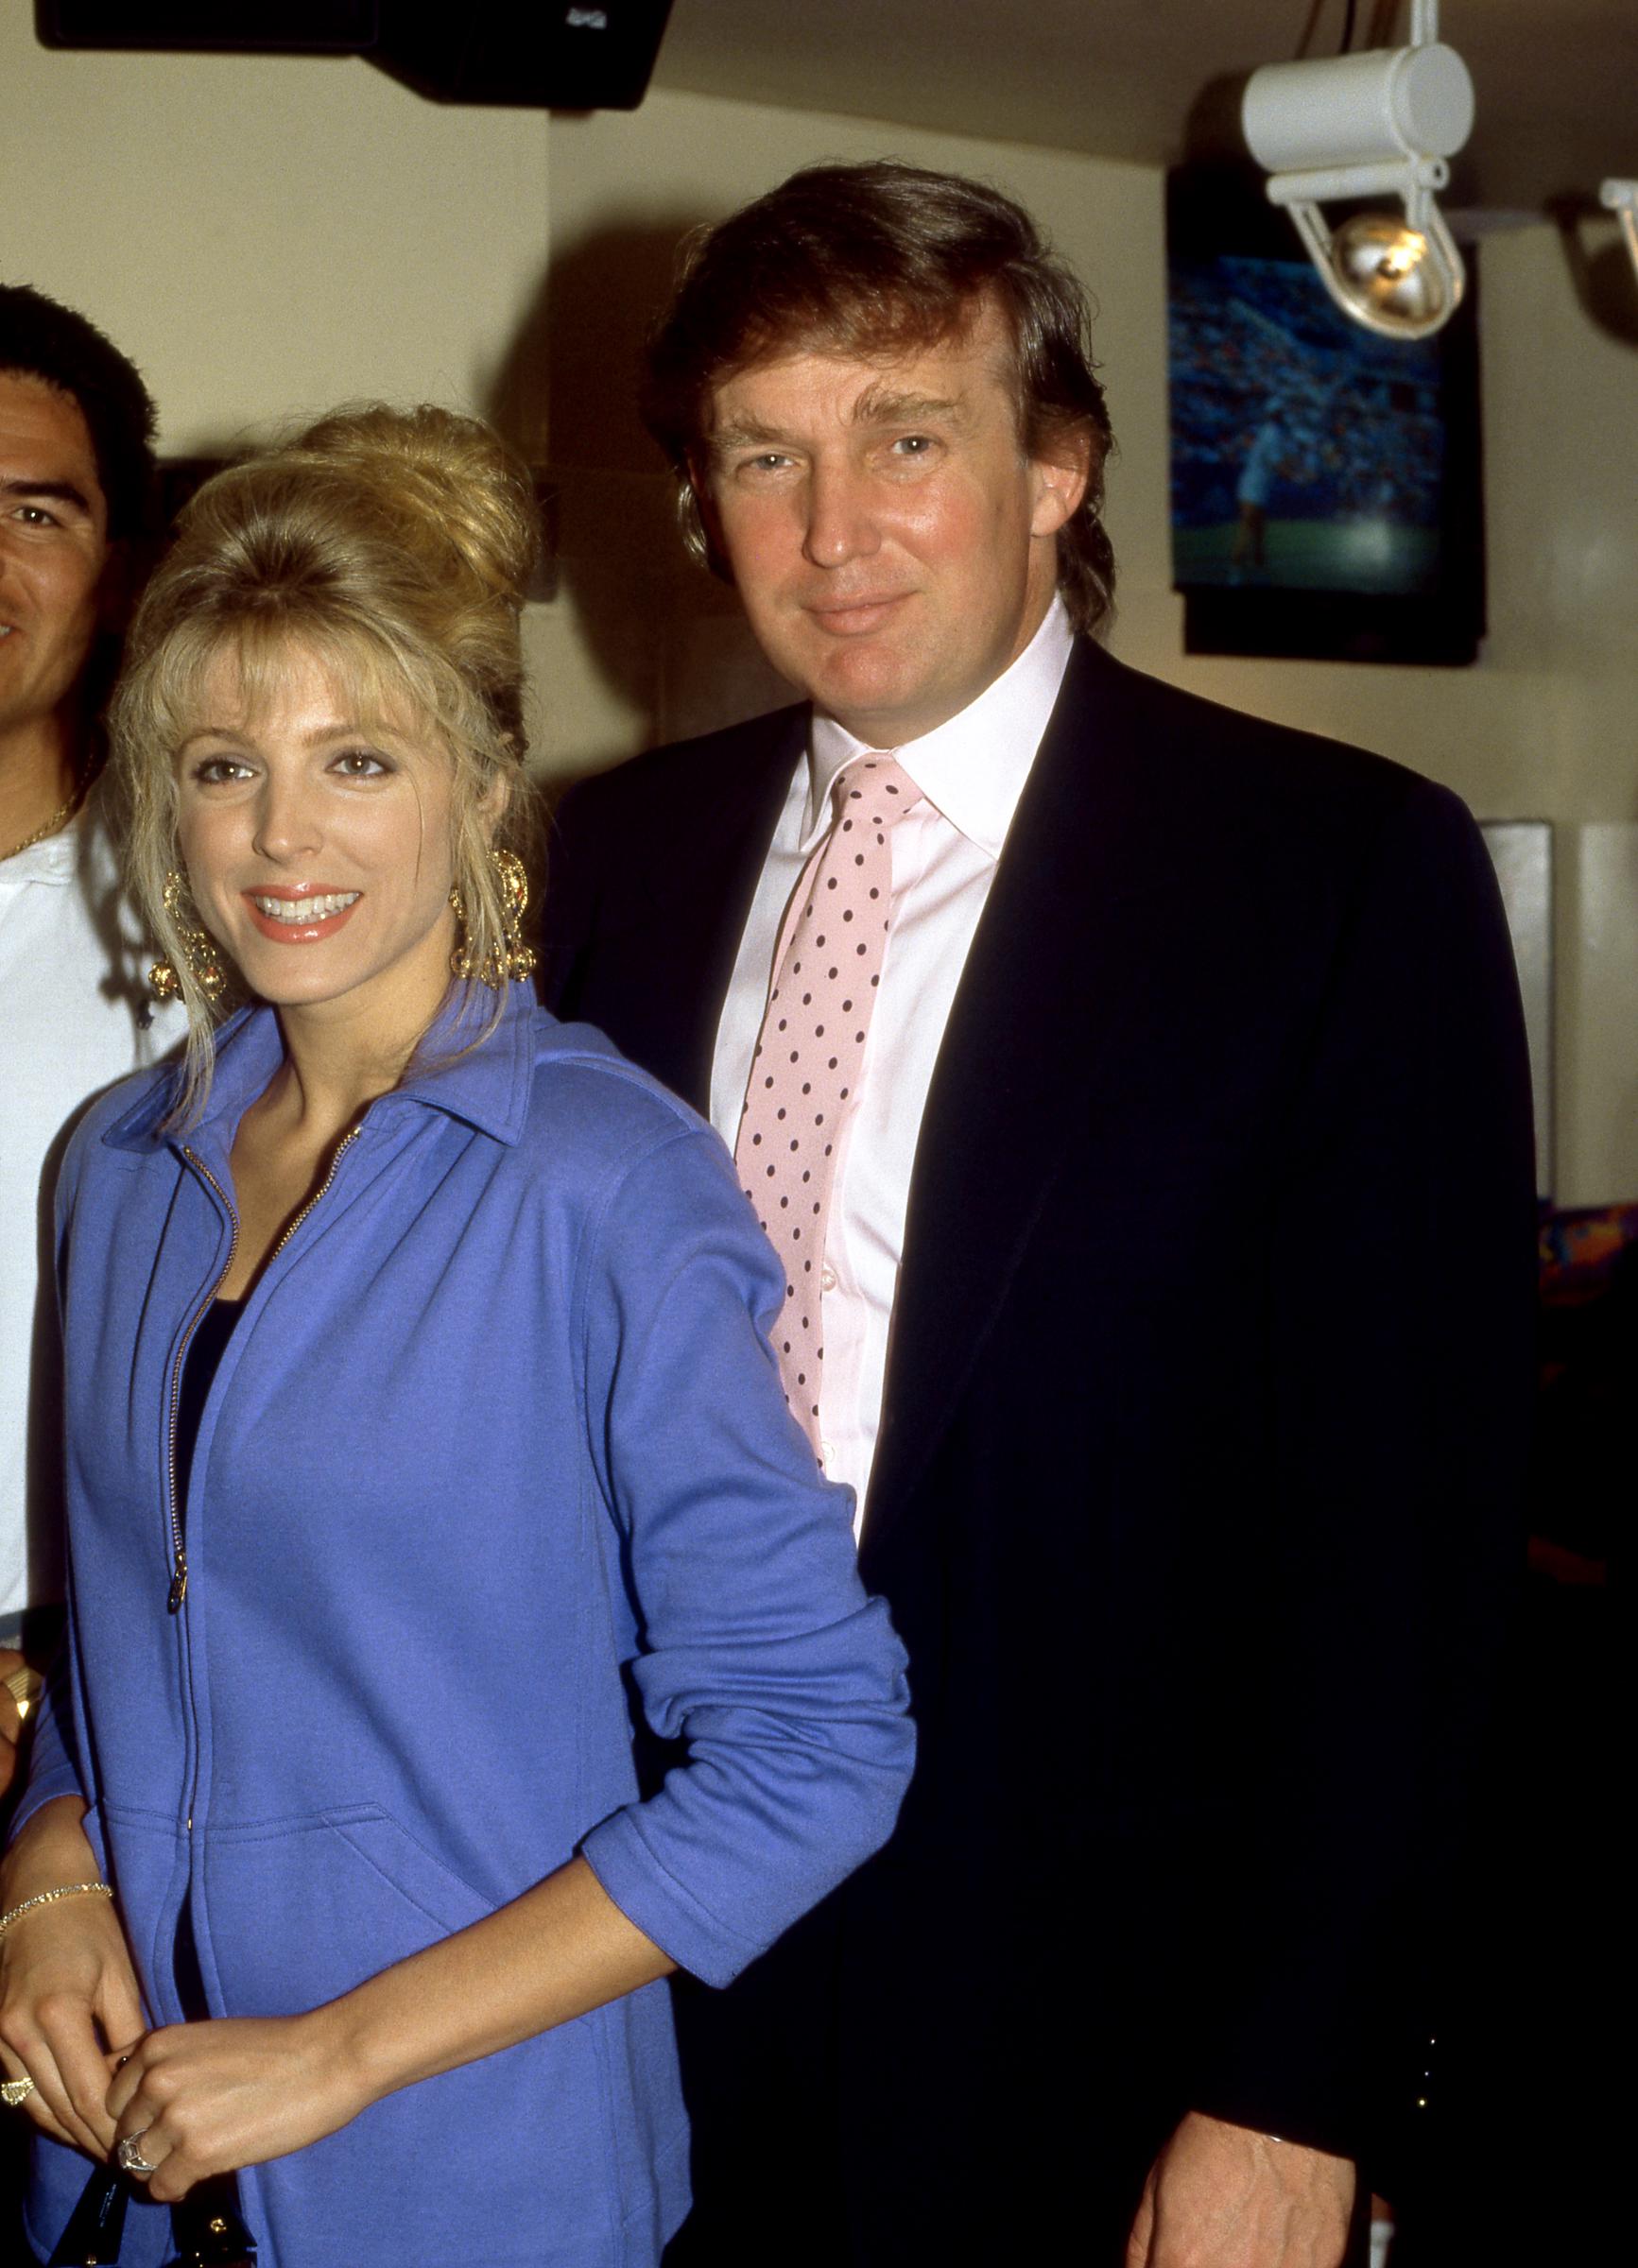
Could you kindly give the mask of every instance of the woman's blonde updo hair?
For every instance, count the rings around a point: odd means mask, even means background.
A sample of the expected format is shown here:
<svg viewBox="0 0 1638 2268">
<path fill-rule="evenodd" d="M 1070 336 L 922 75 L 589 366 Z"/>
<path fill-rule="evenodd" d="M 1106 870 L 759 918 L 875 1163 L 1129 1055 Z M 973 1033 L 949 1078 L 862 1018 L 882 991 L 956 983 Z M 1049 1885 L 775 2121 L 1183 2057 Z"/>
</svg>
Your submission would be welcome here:
<svg viewBox="0 0 1638 2268">
<path fill-rule="evenodd" d="M 112 765 L 125 802 L 129 878 L 143 912 L 181 984 L 190 1022 L 181 1115 L 193 1115 L 209 1087 L 212 1028 L 222 1011 L 196 984 L 179 920 L 164 902 L 165 875 L 178 868 L 176 752 L 205 717 L 205 680 L 225 653 L 234 660 L 249 713 L 279 691 L 293 647 L 336 675 L 366 719 L 432 728 L 447 747 L 453 765 L 453 879 L 463 904 L 471 966 L 505 965 L 506 904 L 491 849 L 514 849 L 532 866 L 534 800 L 526 779 L 519 616 L 538 547 L 538 518 L 527 476 L 493 433 L 480 421 L 431 405 L 405 411 L 374 404 L 326 416 L 286 445 L 222 471 L 197 492 L 181 516 L 176 540 L 149 583 L 127 640 L 126 662 L 110 713 Z"/>
</svg>

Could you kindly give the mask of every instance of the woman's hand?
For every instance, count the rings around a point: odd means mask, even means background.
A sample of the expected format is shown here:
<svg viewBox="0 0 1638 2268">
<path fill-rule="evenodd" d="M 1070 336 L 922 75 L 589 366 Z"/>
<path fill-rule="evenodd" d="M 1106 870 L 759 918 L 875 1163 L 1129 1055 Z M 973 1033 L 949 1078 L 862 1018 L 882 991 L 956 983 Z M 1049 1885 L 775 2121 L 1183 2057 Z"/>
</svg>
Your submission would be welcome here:
<svg viewBox="0 0 1638 2268">
<path fill-rule="evenodd" d="M 114 2143 L 114 2122 L 106 2105 L 109 2051 L 118 2052 L 138 2038 L 145 2028 L 139 1991 L 118 1920 L 108 1899 L 83 1894 L 35 1908 L 12 1923 L 0 1939 L 0 2061 L 8 2079 L 30 2078 L 35 2084 L 23 2107 L 43 2132 L 94 2156 L 107 2157 Z M 8 1911 L 43 1890 L 98 1879 L 100 1868 L 80 1824 L 84 1806 L 66 1796 L 42 1808 L 22 1830 L 7 1858 L 0 1888 L 0 1910 Z"/>
<path fill-rule="evenodd" d="M 198 2180 L 291 2153 L 349 2122 L 372 2097 L 350 2070 L 330 2008 L 297 2017 L 221 2019 L 167 2027 L 150 2033 L 114 2065 L 105 2106 L 118 2141 L 130 2141 L 154 2173 L 146 2178 L 150 2195 L 167 2204 L 181 2198 Z"/>
<path fill-rule="evenodd" d="M 614 1904 L 578 1856 L 509 1904 L 306 2014 L 276 2019 L 225 2019 L 153 2031 L 124 2059 L 114 2059 L 106 2103 L 118 2132 L 155 2170 L 147 2184 L 152 2197 L 173 2203 L 202 2178 L 288 2154 L 345 2125 L 368 2105 L 397 2089 L 515 2044 L 668 1973 L 673 1964 Z"/>
</svg>

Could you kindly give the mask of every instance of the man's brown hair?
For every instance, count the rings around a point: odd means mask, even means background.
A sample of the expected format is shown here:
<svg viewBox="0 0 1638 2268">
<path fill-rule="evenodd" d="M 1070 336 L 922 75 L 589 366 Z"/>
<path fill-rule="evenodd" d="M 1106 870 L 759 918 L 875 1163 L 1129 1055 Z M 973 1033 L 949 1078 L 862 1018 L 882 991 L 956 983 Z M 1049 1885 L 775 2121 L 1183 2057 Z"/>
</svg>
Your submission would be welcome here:
<svg viewBox="0 0 1638 2268">
<path fill-rule="evenodd" d="M 1101 518 L 1104 462 L 1112 442 L 1103 390 L 1094 374 L 1086 295 L 1023 208 L 992 187 L 961 177 L 883 161 L 809 167 L 687 244 L 673 302 L 651 342 L 643 404 L 646 421 L 673 465 L 684 534 L 696 555 L 725 574 L 702 516 L 697 484 L 714 387 L 736 372 L 785 352 L 819 351 L 889 361 L 959 335 L 983 305 L 996 306 L 1010 331 L 1021 445 L 1031 457 L 1047 460 L 1068 436 L 1090 442 L 1087 492 L 1058 539 L 1059 586 L 1078 629 L 1095 630 L 1112 611 L 1113 556 Z"/>
</svg>

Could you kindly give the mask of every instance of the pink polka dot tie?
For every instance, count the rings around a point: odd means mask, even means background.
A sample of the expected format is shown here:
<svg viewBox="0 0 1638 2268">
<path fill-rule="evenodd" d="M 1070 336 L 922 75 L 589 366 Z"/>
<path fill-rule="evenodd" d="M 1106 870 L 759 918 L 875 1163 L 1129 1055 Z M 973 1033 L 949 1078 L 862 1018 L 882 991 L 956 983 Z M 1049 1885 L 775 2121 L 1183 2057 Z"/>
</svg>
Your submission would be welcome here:
<svg viewBox="0 0 1638 2268">
<path fill-rule="evenodd" d="M 921 791 L 890 756 L 875 753 L 853 759 L 832 783 L 833 821 L 800 880 L 782 936 L 735 1146 L 735 1168 L 787 1275 L 786 1301 L 773 1338 L 788 1402 L 818 1451 L 821 1357 L 821 1282 L 830 1202 L 844 1133 L 857 1101 L 861 1066 L 891 920 L 891 829 L 921 799 Z"/>
</svg>

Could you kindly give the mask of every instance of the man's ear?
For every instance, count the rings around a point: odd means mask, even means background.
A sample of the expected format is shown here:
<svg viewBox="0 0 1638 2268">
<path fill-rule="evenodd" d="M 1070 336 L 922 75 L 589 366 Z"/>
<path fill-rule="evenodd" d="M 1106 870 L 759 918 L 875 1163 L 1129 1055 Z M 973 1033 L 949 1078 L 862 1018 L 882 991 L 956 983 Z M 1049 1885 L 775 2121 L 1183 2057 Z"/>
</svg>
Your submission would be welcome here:
<svg viewBox="0 0 1638 2268">
<path fill-rule="evenodd" d="M 1031 532 L 1034 536 L 1055 536 L 1070 522 L 1085 497 L 1093 470 L 1095 439 L 1089 427 L 1070 427 L 1054 436 L 1043 445 L 1045 453 L 1030 460 L 1035 490 Z"/>
<path fill-rule="evenodd" d="M 715 573 L 726 580 L 733 581 L 720 520 L 716 509 L 705 466 L 691 454 L 687 461 L 687 475 L 694 507 L 706 545 L 707 562 Z"/>
</svg>

